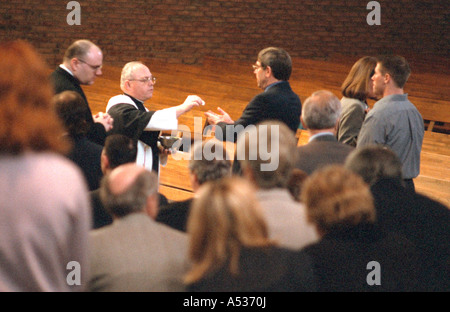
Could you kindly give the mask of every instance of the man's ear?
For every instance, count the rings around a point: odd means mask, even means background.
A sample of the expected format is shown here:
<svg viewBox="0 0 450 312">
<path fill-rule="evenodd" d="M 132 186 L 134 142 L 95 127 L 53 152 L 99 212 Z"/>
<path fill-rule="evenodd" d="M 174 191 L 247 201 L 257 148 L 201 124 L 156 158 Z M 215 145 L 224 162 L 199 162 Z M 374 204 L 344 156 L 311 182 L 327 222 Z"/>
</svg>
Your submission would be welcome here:
<svg viewBox="0 0 450 312">
<path fill-rule="evenodd" d="M 269 66 L 267 66 L 265 70 L 266 74 L 265 72 L 266 77 L 274 76 L 273 75 L 272 68 Z"/>
<path fill-rule="evenodd" d="M 387 72 L 384 76 L 384 83 L 387 84 L 392 80 L 392 78 L 390 74 L 388 73 Z"/>
<path fill-rule="evenodd" d="M 110 166 L 109 160 L 105 153 L 103 151 L 101 154 L 101 169 L 103 173 L 106 173 L 106 171 Z"/>
<path fill-rule="evenodd" d="M 72 71 L 75 72 L 78 70 L 78 66 L 79 67 L 81 62 L 76 58 L 75 57 L 71 59 L 69 63 L 70 66 Z"/>
<path fill-rule="evenodd" d="M 307 129 L 307 127 L 304 121 L 303 120 L 302 116 L 300 116 L 300 121 L 304 129 Z"/>
</svg>

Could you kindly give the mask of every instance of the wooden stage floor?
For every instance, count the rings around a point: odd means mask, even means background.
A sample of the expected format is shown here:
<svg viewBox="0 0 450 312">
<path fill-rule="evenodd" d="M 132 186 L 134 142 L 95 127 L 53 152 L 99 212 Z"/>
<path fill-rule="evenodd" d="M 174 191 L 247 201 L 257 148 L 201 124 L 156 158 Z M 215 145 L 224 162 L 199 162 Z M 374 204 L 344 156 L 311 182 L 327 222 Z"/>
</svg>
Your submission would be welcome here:
<svg viewBox="0 0 450 312">
<path fill-rule="evenodd" d="M 145 103 L 150 110 L 162 109 L 182 103 L 188 94 L 197 94 L 205 100 L 206 105 L 192 110 L 180 118 L 179 123 L 185 129 L 190 129 L 192 136 L 202 137 L 202 127 L 205 121 L 203 113 L 210 109 L 214 111 L 221 107 L 229 113 L 233 119 L 237 119 L 251 98 L 259 93 L 250 63 L 209 58 L 205 58 L 202 65 L 167 64 L 153 60 L 143 60 L 157 79 L 153 98 Z M 443 67 L 419 59 L 414 62 L 410 61 L 413 71 L 405 89 L 411 101 L 417 106 L 428 126 L 425 137 L 421 158 L 421 174 L 415 180 L 417 191 L 438 200 L 450 208 L 450 134 L 442 133 L 448 131 L 450 123 L 450 82 L 448 65 Z M 313 92 L 320 89 L 330 90 L 340 98 L 340 86 L 354 62 L 357 58 L 343 58 L 338 60 L 326 61 L 303 59 L 293 59 L 293 72 L 290 82 L 293 89 L 303 101 Z M 187 167 L 187 161 L 176 160 L 171 157 L 166 167 L 162 167 L 160 175 L 161 184 L 160 191 L 167 196 L 169 200 L 182 200 L 192 196 L 192 189 L 189 183 Z M 104 65 L 102 76 L 91 86 L 83 86 L 93 113 L 104 111 L 109 98 L 121 93 L 119 86 L 121 68 Z M 304 144 L 307 139 L 307 132 L 298 133 L 300 137 L 299 144 Z"/>
</svg>

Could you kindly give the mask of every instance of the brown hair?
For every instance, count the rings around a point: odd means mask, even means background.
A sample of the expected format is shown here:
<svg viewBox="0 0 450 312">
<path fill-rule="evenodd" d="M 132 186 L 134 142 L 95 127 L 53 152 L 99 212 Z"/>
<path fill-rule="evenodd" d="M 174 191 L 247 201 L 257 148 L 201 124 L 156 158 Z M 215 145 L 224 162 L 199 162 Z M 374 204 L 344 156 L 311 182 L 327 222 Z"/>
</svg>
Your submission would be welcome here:
<svg viewBox="0 0 450 312">
<path fill-rule="evenodd" d="M 410 75 L 411 71 L 410 67 L 408 63 L 404 57 L 398 56 L 382 56 L 378 58 L 378 63 L 380 66 L 380 71 L 384 76 L 387 72 L 391 76 L 398 88 L 403 88 Z"/>
<path fill-rule="evenodd" d="M 366 56 L 359 59 L 352 67 L 348 75 L 344 81 L 341 87 L 342 93 L 344 97 L 351 98 L 355 98 L 364 101 L 367 99 L 369 92 L 369 85 L 371 77 L 373 76 L 377 61 L 375 57 Z"/>
<path fill-rule="evenodd" d="M 73 137 L 80 136 L 84 136 L 88 133 L 89 125 L 86 120 L 86 116 L 88 113 L 89 109 L 88 105 L 85 101 L 80 94 L 74 91 L 63 91 L 52 98 L 52 103 L 59 117 L 63 123 L 69 134 Z"/>
<path fill-rule="evenodd" d="M 57 152 L 66 152 L 69 147 L 66 142 L 61 139 L 64 129 L 51 106 L 51 100 L 53 92 L 48 76 L 48 71 L 44 62 L 32 45 L 24 41 L 19 40 L 4 43 L 0 45 L 0 99 L 1 103 L 0 110 L 0 153 L 18 154 L 27 150 L 40 151 L 50 150 Z"/>
<path fill-rule="evenodd" d="M 371 223 L 375 222 L 375 210 L 372 195 L 368 186 L 359 175 L 339 165 L 332 165 L 320 169 L 314 172 L 305 182 L 303 186 L 301 198 L 307 209 L 308 220 L 316 226 L 319 232 L 325 234 L 336 228 L 343 228 L 352 227 L 362 223 Z"/>
<path fill-rule="evenodd" d="M 228 263 L 230 273 L 235 275 L 239 274 L 239 261 L 240 251 L 243 246 L 252 247 L 263 247 L 272 245 L 272 241 L 268 237 L 268 231 L 264 216 L 255 196 L 253 186 L 247 181 L 239 177 L 233 177 L 205 183 L 201 186 L 198 197 L 194 200 L 188 221 L 187 230 L 190 237 L 189 256 L 193 263 L 192 269 L 188 273 L 185 279 L 186 283 L 192 283 L 199 280 L 222 265 Z"/>
</svg>

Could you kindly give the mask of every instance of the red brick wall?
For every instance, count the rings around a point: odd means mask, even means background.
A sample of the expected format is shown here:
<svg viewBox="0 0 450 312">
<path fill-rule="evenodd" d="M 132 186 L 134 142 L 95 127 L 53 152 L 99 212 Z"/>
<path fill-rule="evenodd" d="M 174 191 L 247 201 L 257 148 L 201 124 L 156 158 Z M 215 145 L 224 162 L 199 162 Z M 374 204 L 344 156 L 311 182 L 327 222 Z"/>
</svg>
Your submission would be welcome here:
<svg viewBox="0 0 450 312">
<path fill-rule="evenodd" d="M 292 56 L 319 58 L 326 58 L 336 54 L 353 55 L 377 54 L 387 52 L 403 54 L 437 55 L 445 57 L 449 56 L 449 0 L 438 1 L 434 0 L 420 1 L 407 0 L 381 1 L 381 26 L 369 26 L 365 20 L 369 12 L 366 8 L 367 0 L 212 0 L 208 1 L 190 0 L 81 0 L 81 26 L 69 26 L 65 20 L 69 12 L 66 8 L 68 1 L 54 0 L 34 1 L 40 3 L 32 6 L 31 1 L 18 0 L 0 3 L 0 40 L 21 38 L 31 41 L 47 59 L 51 66 L 58 65 L 67 46 L 75 39 L 87 38 L 99 44 L 105 54 L 105 63 L 121 66 L 127 61 L 144 58 L 158 58 L 172 62 L 201 63 L 204 55 L 225 58 L 232 58 L 253 61 L 258 51 L 266 46 L 280 46 L 288 50 Z"/>
</svg>

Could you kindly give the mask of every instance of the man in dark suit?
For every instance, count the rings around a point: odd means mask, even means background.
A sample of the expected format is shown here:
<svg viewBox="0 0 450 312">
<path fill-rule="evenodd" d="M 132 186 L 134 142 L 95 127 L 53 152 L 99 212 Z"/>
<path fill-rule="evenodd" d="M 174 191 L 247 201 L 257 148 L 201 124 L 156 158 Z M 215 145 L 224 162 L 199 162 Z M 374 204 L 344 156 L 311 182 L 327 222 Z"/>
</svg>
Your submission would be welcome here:
<svg viewBox="0 0 450 312">
<path fill-rule="evenodd" d="M 255 125 L 263 121 L 270 120 L 275 120 L 285 123 L 295 134 L 300 124 L 301 102 L 297 94 L 293 92 L 288 81 L 292 71 L 292 62 L 290 56 L 285 50 L 273 47 L 269 47 L 259 52 L 256 64 L 253 67 L 257 82 L 258 87 L 265 90 L 253 98 L 245 108 L 240 118 L 236 121 L 232 120 L 228 113 L 219 107 L 219 114 L 209 111 L 205 113 L 207 120 L 210 125 L 215 125 L 215 135 L 218 140 L 236 142 L 239 133 L 243 131 L 246 126 Z M 239 163 L 235 161 L 233 164 L 233 172 L 240 172 L 240 169 L 236 167 Z"/>
<path fill-rule="evenodd" d="M 59 65 L 51 75 L 50 77 L 56 95 L 64 91 L 74 91 L 81 95 L 86 103 L 88 102 L 81 85 L 92 85 L 97 77 L 103 73 L 101 72 L 103 57 L 102 52 L 99 47 L 90 41 L 86 40 L 78 40 L 73 43 L 66 51 L 63 59 L 63 63 Z M 106 137 L 106 133 L 112 128 L 112 118 L 107 114 L 101 112 L 93 116 L 88 104 L 88 110 L 85 118 L 89 126 L 89 130 L 87 135 L 88 139 L 98 144 L 103 145 Z"/>
<path fill-rule="evenodd" d="M 308 144 L 298 147 L 297 152 L 297 161 L 295 167 L 302 170 L 308 174 L 310 174 L 317 169 L 326 165 L 337 164 L 343 164 L 348 154 L 355 149 L 351 146 L 338 142 L 336 138 L 336 131 L 341 111 L 341 104 L 338 98 L 332 93 L 328 91 L 322 90 L 313 93 L 304 103 L 301 117 L 301 121 L 304 128 L 308 130 L 310 137 Z"/>
</svg>

